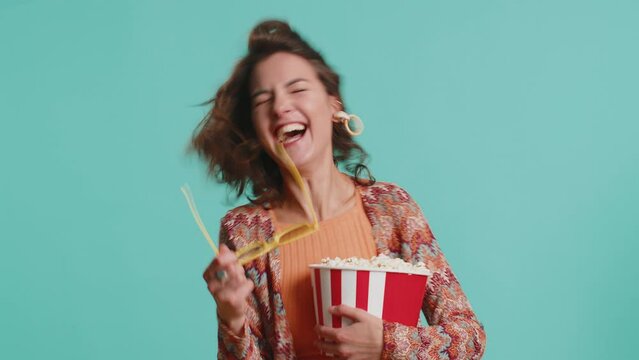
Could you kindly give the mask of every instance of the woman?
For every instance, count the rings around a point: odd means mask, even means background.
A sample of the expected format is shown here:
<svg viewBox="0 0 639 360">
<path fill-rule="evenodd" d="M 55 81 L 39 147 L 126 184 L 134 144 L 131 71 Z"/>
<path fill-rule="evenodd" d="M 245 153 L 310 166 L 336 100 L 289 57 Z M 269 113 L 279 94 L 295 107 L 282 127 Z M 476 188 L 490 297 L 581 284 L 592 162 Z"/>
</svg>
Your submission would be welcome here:
<svg viewBox="0 0 639 360">
<path fill-rule="evenodd" d="M 220 253 L 204 272 L 204 278 L 217 304 L 219 352 L 220 359 L 301 358 L 307 359 L 322 358 L 323 354 L 349 359 L 416 358 L 480 359 L 485 345 L 485 334 L 435 240 L 418 206 L 403 189 L 389 183 L 374 182 L 364 163 L 367 153 L 352 140 L 354 118 L 345 114 L 339 87 L 339 77 L 309 45 L 283 21 L 266 21 L 257 25 L 250 34 L 248 53 L 236 66 L 230 78 L 217 92 L 212 110 L 201 123 L 193 138 L 193 147 L 208 161 L 210 170 L 220 180 L 235 188 L 237 194 L 250 196 L 251 203 L 229 211 L 222 220 L 220 232 Z M 428 283 L 422 309 L 430 326 L 412 327 L 381 320 L 361 310 L 342 305 L 332 308 L 332 314 L 352 318 L 352 325 L 337 329 L 315 326 L 308 265 L 326 257 L 369 257 L 382 253 L 411 262 L 422 261 L 434 272 Z M 288 225 L 308 222 L 309 214 L 316 214 L 320 224 L 318 231 L 261 255 L 241 266 L 236 252 L 271 238 Z M 310 196 L 311 208 L 277 149 L 280 141 L 297 169 Z M 351 176 L 339 171 L 337 164 L 343 164 Z"/>
</svg>

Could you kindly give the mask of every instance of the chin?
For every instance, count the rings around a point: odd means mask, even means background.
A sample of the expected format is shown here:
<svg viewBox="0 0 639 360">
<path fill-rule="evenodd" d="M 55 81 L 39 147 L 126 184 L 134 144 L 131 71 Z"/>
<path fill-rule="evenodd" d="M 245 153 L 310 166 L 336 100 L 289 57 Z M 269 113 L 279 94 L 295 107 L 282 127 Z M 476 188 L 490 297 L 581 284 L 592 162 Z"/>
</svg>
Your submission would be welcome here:
<svg viewBox="0 0 639 360">
<path fill-rule="evenodd" d="M 297 168 L 299 169 L 311 166 L 313 166 L 316 161 L 313 161 L 311 154 L 307 153 L 293 154 L 288 153 L 291 158 L 291 159 Z"/>
</svg>

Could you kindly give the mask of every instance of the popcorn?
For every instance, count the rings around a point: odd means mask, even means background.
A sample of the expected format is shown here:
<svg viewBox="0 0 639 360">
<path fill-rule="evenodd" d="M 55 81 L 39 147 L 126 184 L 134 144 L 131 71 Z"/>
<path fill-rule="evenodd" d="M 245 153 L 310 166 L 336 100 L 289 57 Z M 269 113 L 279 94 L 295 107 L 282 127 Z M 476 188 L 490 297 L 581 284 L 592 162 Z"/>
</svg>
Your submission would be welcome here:
<svg viewBox="0 0 639 360">
<path fill-rule="evenodd" d="M 353 257 L 342 259 L 339 256 L 333 259 L 329 258 L 323 258 L 319 265 L 323 265 L 329 267 L 335 268 L 334 267 L 350 269 L 351 268 L 361 270 L 377 270 L 394 271 L 406 273 L 420 274 L 429 276 L 433 274 L 422 261 L 415 264 L 408 263 L 399 258 L 391 258 L 384 254 L 381 254 L 368 259 Z"/>
</svg>

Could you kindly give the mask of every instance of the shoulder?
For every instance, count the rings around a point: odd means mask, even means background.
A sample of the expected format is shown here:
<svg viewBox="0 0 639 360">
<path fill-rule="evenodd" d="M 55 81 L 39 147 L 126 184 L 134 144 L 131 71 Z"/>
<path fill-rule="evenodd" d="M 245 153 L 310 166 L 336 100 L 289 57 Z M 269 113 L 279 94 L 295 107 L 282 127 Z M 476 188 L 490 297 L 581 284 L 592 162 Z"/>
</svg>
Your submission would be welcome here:
<svg viewBox="0 0 639 360">
<path fill-rule="evenodd" d="M 425 225 L 425 219 L 421 208 L 405 189 L 396 184 L 388 182 L 376 182 L 375 184 L 367 186 L 362 186 L 359 188 L 361 193 L 363 203 L 366 211 L 370 218 L 391 217 L 396 224 L 403 223 L 407 221 L 416 221 Z"/>
<path fill-rule="evenodd" d="M 414 201 L 405 189 L 394 183 L 378 181 L 371 185 L 359 185 L 359 189 L 363 199 L 366 204 L 371 206 L 382 205 L 399 205 L 404 204 L 409 205 L 414 204 Z"/>
<path fill-rule="evenodd" d="M 417 250 L 421 246 L 432 246 L 434 237 L 421 209 L 405 189 L 394 183 L 382 182 L 377 182 L 372 185 L 360 187 L 365 211 L 373 227 L 375 233 L 379 239 L 383 239 L 385 244 L 392 253 L 401 254 L 402 258 L 414 260 L 412 255 L 421 253 Z"/>
<path fill-rule="evenodd" d="M 241 222 L 247 219 L 251 219 L 263 217 L 268 217 L 267 211 L 263 207 L 253 204 L 245 204 L 234 208 L 228 211 L 222 219 L 222 223 L 239 221 Z"/>
</svg>

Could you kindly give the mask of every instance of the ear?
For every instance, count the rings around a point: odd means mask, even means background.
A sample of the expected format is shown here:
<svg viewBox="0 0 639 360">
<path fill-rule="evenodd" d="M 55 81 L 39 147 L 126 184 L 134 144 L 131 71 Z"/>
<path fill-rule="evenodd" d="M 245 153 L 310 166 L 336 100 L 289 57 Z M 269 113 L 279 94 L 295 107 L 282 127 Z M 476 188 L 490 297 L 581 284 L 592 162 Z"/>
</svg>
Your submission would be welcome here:
<svg viewBox="0 0 639 360">
<path fill-rule="evenodd" d="M 342 104 L 337 97 L 333 95 L 329 95 L 329 103 L 333 113 L 344 110 L 343 109 L 343 105 Z"/>
</svg>

